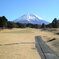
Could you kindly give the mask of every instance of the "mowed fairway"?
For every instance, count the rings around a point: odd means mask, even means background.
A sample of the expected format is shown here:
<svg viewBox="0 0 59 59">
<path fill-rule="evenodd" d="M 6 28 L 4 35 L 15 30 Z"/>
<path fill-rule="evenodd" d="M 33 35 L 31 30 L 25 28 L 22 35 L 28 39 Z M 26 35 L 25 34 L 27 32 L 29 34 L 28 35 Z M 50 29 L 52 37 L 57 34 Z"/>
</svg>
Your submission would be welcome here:
<svg viewBox="0 0 59 59">
<path fill-rule="evenodd" d="M 37 35 L 37 34 L 35 34 L 35 29 L 26 28 L 26 29 L 11 29 L 11 30 L 5 29 L 5 30 L 0 31 L 0 59 L 41 59 L 38 53 L 37 53 L 37 50 L 36 51 L 35 44 L 34 43 L 30 43 L 30 42 L 35 42 L 35 35 Z M 20 44 L 21 42 L 23 42 L 23 44 Z M 29 45 L 28 43 L 30 43 Z M 27 42 L 29 42 L 27 43 Z M 25 44 L 26 43 L 26 44 Z"/>
</svg>

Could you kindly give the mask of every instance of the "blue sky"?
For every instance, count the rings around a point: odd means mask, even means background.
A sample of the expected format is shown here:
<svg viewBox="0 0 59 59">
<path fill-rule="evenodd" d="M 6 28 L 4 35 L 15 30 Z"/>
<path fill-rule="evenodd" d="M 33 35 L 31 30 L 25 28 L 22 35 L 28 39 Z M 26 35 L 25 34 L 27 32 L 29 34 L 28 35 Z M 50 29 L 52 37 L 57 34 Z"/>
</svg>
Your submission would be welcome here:
<svg viewBox="0 0 59 59">
<path fill-rule="evenodd" d="M 6 16 L 8 20 L 13 21 L 13 20 L 18 18 L 24 14 L 28 13 L 32 13 L 38 15 L 40 17 L 41 17 L 47 21 L 51 22 L 54 18 L 58 18 L 59 20 L 59 0 L 0 0 L 0 16 Z"/>
</svg>

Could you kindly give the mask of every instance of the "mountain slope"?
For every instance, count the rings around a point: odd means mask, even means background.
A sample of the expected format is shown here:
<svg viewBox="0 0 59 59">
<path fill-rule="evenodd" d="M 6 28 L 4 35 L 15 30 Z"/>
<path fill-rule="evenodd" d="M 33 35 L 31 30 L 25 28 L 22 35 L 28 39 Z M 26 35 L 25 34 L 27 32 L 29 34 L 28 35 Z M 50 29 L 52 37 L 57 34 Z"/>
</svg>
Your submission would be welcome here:
<svg viewBox="0 0 59 59">
<path fill-rule="evenodd" d="M 40 24 L 41 25 L 43 23 L 48 24 L 50 23 L 44 20 L 40 17 L 35 16 L 37 15 L 30 14 L 26 14 L 24 15 L 19 18 L 13 21 L 15 22 L 18 23 L 16 22 L 20 23 L 24 23 L 28 24 L 29 23 L 36 24 Z"/>
</svg>

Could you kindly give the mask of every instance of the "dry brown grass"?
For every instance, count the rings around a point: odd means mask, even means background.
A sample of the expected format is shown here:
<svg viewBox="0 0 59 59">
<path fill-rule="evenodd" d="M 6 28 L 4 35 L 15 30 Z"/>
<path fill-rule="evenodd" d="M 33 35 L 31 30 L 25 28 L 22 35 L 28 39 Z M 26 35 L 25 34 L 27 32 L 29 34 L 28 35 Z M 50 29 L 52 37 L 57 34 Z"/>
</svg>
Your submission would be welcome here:
<svg viewBox="0 0 59 59">
<path fill-rule="evenodd" d="M 43 31 L 40 29 L 34 29 L 28 28 L 22 29 L 18 29 L 14 28 L 16 29 L 10 29 L 12 30 L 7 29 L 0 31 L 0 44 L 5 44 L 14 43 L 27 42 L 35 42 L 35 36 L 41 36 L 44 41 L 46 41 L 47 44 L 52 47 L 56 50 L 52 43 L 53 42 L 47 43 L 47 40 L 54 38 L 59 38 L 59 36 L 54 34 L 55 33 L 44 31 Z M 0 59 L 41 59 L 38 53 L 37 52 L 36 47 L 35 49 L 35 44 L 18 44 L 14 45 L 6 45 L 0 46 Z"/>
<path fill-rule="evenodd" d="M 59 57 L 59 35 L 55 34 L 58 33 L 59 33 L 59 28 L 51 28 L 46 30 L 50 31 L 48 32 L 45 31 L 46 35 L 42 37 L 44 38 L 45 36 L 45 41 L 46 41 L 50 40 L 54 38 L 57 39 L 50 42 L 46 42 L 46 44 L 50 46 L 52 50 L 54 50 L 58 55 Z M 49 33 L 50 33 L 50 34 L 49 35 Z M 44 40 L 44 39 L 43 38 L 43 40 Z"/>
<path fill-rule="evenodd" d="M 0 59 L 41 59 L 38 53 L 37 52 L 36 47 L 35 49 L 35 44 L 18 44 L 14 45 L 6 45 L 0 46 Z M 6 29 L 0 32 L 0 44 L 7 44 L 14 43 L 27 42 L 35 42 L 35 38 L 34 38 L 36 34 L 33 33 L 35 33 L 35 29 L 25 28 L 27 29 L 14 29 L 10 30 Z M 24 33 L 21 31 L 26 31 Z M 19 33 L 17 32 L 20 31 Z M 34 31 L 33 32 L 33 30 L 34 30 Z"/>
</svg>

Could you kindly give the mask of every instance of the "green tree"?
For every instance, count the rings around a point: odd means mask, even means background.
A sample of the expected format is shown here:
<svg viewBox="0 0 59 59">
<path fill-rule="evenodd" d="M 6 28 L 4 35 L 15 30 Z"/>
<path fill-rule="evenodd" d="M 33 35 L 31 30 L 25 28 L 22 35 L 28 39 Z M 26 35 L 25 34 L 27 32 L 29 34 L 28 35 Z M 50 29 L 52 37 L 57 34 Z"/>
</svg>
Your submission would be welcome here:
<svg viewBox="0 0 59 59">
<path fill-rule="evenodd" d="M 52 27 L 54 28 L 58 28 L 59 26 L 59 24 L 57 18 L 54 18 L 53 22 L 52 20 Z"/>
<path fill-rule="evenodd" d="M 3 17 L 0 17 L 0 27 L 3 28 L 7 28 L 7 21 L 8 21 L 5 16 L 1 16 Z"/>
<path fill-rule="evenodd" d="M 17 28 L 25 28 L 26 26 L 26 24 L 19 23 L 15 23 L 17 24 Z"/>
<path fill-rule="evenodd" d="M 16 28 L 17 26 L 17 24 L 13 22 L 9 21 L 7 23 L 7 28 Z"/>
<path fill-rule="evenodd" d="M 42 28 L 46 28 L 46 25 L 43 23 L 41 27 Z"/>
</svg>

